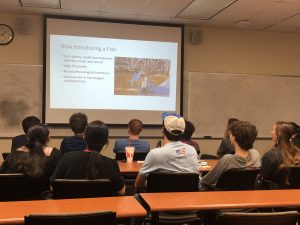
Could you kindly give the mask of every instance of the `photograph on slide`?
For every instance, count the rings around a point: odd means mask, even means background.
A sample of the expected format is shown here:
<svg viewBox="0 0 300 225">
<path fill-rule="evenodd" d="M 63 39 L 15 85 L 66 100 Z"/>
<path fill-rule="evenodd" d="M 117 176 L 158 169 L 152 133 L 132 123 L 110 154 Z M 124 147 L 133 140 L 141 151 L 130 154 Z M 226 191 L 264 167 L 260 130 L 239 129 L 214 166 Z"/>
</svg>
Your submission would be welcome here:
<svg viewBox="0 0 300 225">
<path fill-rule="evenodd" d="M 115 64 L 114 68 L 115 72 L 114 80 L 114 95 L 125 95 L 148 96 L 155 96 L 168 97 L 170 94 L 170 75 L 169 77 L 170 59 L 159 59 L 141 58 L 119 57 L 115 57 Z"/>
</svg>

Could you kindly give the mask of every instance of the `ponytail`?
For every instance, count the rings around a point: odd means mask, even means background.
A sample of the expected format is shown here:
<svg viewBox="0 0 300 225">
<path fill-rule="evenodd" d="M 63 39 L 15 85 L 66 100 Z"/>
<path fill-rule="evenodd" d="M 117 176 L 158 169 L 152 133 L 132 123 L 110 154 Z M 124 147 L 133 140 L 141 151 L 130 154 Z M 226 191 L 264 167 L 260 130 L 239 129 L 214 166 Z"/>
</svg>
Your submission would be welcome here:
<svg viewBox="0 0 300 225">
<path fill-rule="evenodd" d="M 101 171 L 102 162 L 102 158 L 98 151 L 95 151 L 94 149 L 94 151 L 90 153 L 89 159 L 87 165 L 87 176 L 86 174 L 87 179 L 95 179 L 99 177 L 100 177 Z"/>
</svg>

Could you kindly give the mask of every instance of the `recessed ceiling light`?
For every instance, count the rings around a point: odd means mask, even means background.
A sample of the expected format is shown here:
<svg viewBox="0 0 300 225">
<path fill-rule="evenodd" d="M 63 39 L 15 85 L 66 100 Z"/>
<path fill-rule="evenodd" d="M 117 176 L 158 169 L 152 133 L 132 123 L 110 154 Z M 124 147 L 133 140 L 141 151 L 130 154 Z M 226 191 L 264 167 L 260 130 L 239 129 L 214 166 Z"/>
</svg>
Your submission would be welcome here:
<svg viewBox="0 0 300 225">
<path fill-rule="evenodd" d="M 247 26 L 251 25 L 251 21 L 246 20 L 242 20 L 238 22 L 234 25 L 237 27 L 242 28 L 249 27 Z"/>
</svg>

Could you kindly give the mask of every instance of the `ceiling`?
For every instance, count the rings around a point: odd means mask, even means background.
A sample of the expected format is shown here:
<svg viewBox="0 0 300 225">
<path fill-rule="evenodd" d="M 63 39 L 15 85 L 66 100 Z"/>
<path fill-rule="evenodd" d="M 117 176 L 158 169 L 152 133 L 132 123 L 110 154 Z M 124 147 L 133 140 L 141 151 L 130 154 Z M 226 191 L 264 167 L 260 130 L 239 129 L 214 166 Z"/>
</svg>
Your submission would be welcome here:
<svg viewBox="0 0 300 225">
<path fill-rule="evenodd" d="M 174 23 L 178 23 L 193 26 L 223 28 L 255 30 L 281 32 L 300 33 L 300 0 L 84 0 L 0 0 L 0 12 L 26 14 L 49 14 L 88 17 L 145 21 Z"/>
</svg>

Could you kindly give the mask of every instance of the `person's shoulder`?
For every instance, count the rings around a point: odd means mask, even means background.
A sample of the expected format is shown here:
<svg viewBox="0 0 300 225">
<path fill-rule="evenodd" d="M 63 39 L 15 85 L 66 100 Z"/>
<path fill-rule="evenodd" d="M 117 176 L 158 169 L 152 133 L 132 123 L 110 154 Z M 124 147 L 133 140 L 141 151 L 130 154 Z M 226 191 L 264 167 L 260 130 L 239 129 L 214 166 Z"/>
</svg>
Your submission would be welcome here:
<svg viewBox="0 0 300 225">
<path fill-rule="evenodd" d="M 53 148 L 51 152 L 51 155 L 58 156 L 62 155 L 61 154 L 61 151 L 58 149 L 54 147 Z"/>
<path fill-rule="evenodd" d="M 237 157 L 236 155 L 232 154 L 226 154 L 218 161 L 223 162 L 224 162 L 232 160 Z"/>
<path fill-rule="evenodd" d="M 127 145 L 127 144 L 129 140 L 127 139 L 118 139 L 115 141 L 115 145 Z"/>
<path fill-rule="evenodd" d="M 271 157 L 277 155 L 279 152 L 280 154 L 280 148 L 272 147 L 274 148 L 272 148 L 263 155 L 263 157 Z"/>
</svg>

